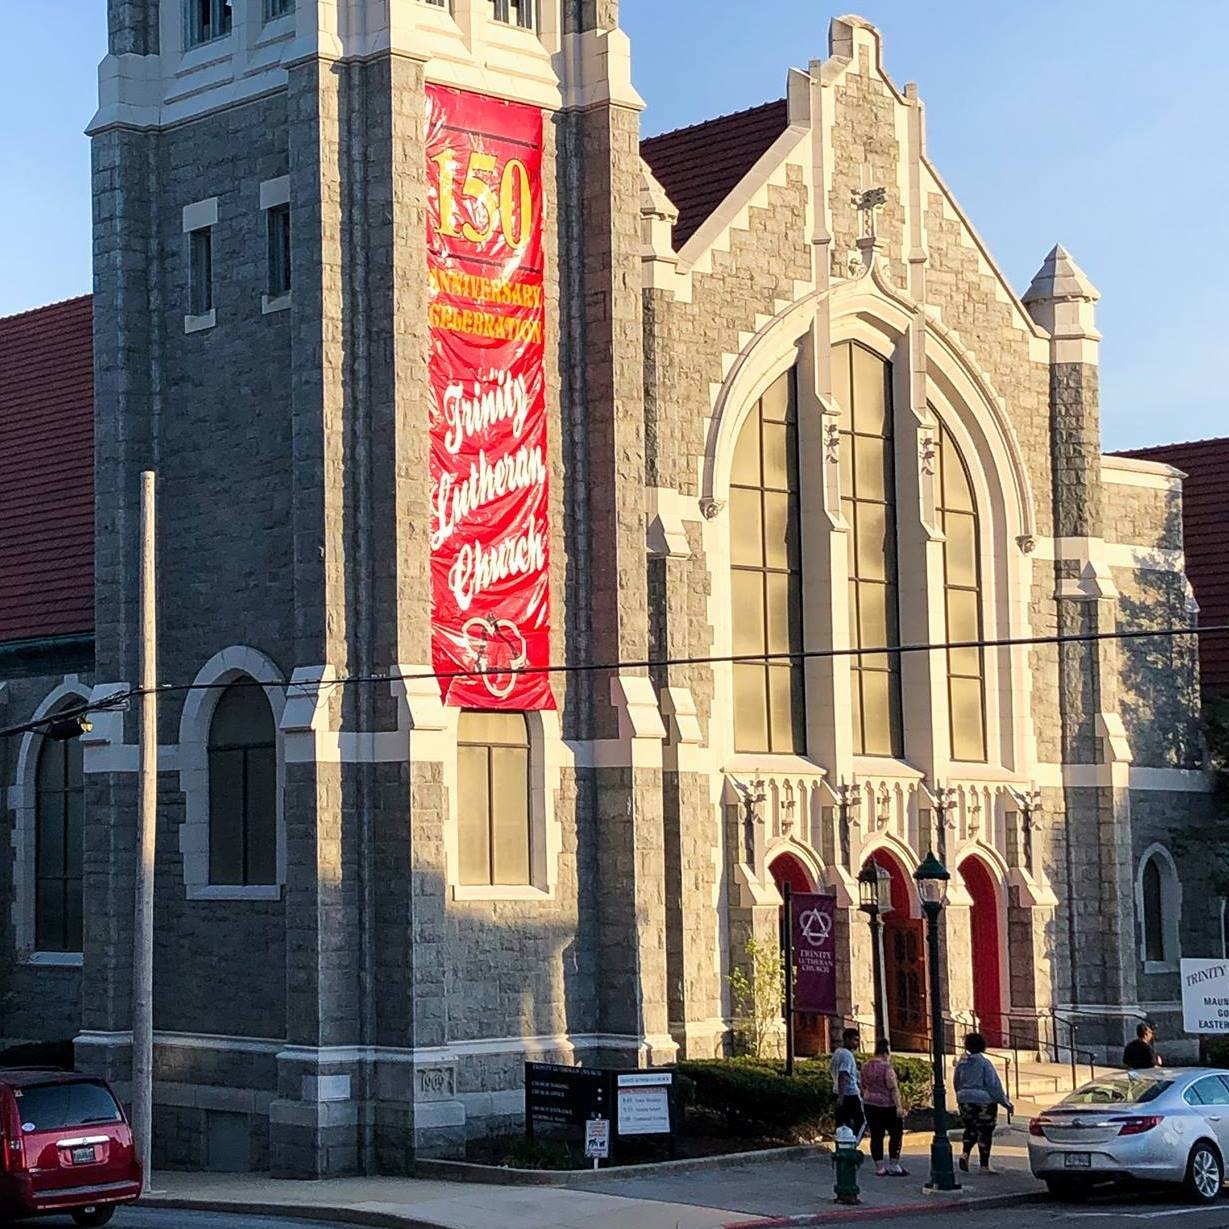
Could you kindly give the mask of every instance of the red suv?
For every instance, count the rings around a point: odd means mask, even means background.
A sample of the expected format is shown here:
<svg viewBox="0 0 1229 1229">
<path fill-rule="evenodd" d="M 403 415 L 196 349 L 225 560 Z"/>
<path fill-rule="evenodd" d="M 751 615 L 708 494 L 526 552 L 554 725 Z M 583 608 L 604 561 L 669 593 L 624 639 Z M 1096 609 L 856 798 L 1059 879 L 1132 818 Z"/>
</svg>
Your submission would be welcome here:
<svg viewBox="0 0 1229 1229">
<path fill-rule="evenodd" d="M 138 1199 L 143 1187 L 141 1168 L 134 1148 L 133 1135 L 122 1106 L 105 1080 L 60 1071 L 0 1069 L 0 1221 L 65 1212 L 80 1226 L 102 1226 L 113 1217 L 116 1206 Z"/>
</svg>

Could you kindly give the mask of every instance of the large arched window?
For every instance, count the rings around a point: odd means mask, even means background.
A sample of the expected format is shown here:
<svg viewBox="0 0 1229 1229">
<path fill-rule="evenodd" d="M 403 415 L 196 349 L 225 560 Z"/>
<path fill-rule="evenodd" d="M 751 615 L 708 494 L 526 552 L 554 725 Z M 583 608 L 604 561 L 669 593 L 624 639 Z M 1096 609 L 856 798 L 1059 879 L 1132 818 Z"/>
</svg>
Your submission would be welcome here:
<svg viewBox="0 0 1229 1229">
<path fill-rule="evenodd" d="M 82 952 L 82 871 L 84 802 L 82 750 L 79 740 L 57 741 L 45 738 L 37 762 L 35 816 L 35 949 L 41 952 Z"/>
<path fill-rule="evenodd" d="M 781 376 L 761 397 L 743 425 L 735 449 L 730 486 L 731 586 L 734 655 L 785 655 L 802 651 L 801 586 L 797 425 L 795 378 L 793 370 Z M 735 750 L 750 752 L 803 753 L 806 748 L 802 660 L 783 656 L 763 662 L 737 662 L 733 665 Z"/>
<path fill-rule="evenodd" d="M 843 412 L 840 455 L 841 508 L 848 527 L 848 589 L 850 636 L 852 648 L 870 648 L 899 643 L 893 411 L 890 364 L 859 343 L 841 343 L 833 348 L 833 392 Z M 856 754 L 895 756 L 903 755 L 899 654 L 864 654 L 851 657 L 853 747 Z"/>
<path fill-rule="evenodd" d="M 276 738 L 273 714 L 262 688 L 245 679 L 227 686 L 218 701 L 210 724 L 208 752 L 209 797 L 209 882 L 215 885 L 272 885 L 277 883 L 277 793 Z"/>
<path fill-rule="evenodd" d="M 946 630 L 948 642 L 974 642 L 983 639 L 980 557 L 980 522 L 967 467 L 948 428 L 940 422 L 938 517 L 945 541 L 943 550 Z M 983 649 L 977 647 L 947 650 L 950 740 L 953 760 L 985 762 L 987 756 Z"/>
<path fill-rule="evenodd" d="M 528 724 L 522 713 L 467 711 L 460 715 L 458 727 L 458 831 L 460 884 L 467 886 L 531 885 L 533 851 L 530 832 L 530 754 Z"/>
</svg>

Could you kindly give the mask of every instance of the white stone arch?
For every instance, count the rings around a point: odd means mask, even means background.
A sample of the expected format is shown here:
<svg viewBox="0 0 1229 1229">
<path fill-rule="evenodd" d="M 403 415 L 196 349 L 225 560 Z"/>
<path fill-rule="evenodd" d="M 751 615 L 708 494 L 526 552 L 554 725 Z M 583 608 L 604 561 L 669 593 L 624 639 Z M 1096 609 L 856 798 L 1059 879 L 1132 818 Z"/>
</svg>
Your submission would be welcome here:
<svg viewBox="0 0 1229 1229">
<path fill-rule="evenodd" d="M 724 505 L 729 499 L 729 481 L 734 448 L 743 424 L 753 406 L 774 381 L 798 362 L 802 346 L 810 332 L 819 295 L 812 292 L 778 313 L 755 334 L 734 360 L 715 398 L 708 428 L 701 486 L 702 500 L 714 500 Z"/>
<path fill-rule="evenodd" d="M 276 665 L 266 654 L 249 646 L 235 645 L 219 651 L 198 671 L 181 712 L 179 735 L 179 784 L 185 798 L 185 819 L 179 834 L 186 896 L 190 900 L 280 900 L 286 877 L 286 853 L 284 807 L 285 779 L 285 747 L 281 723 L 286 704 L 285 679 Z M 209 732 L 215 710 L 226 684 L 248 677 L 260 685 L 272 711 L 275 735 L 276 775 L 276 883 L 271 885 L 211 885 L 209 878 L 210 831 L 208 761 Z"/>
<path fill-rule="evenodd" d="M 1181 937 L 1180 933 L 1183 896 L 1181 882 L 1174 859 L 1166 846 L 1155 841 L 1144 850 L 1138 862 L 1135 881 L 1136 927 L 1140 961 L 1146 973 L 1159 973 L 1174 972 L 1179 969 L 1181 956 Z M 1163 959 L 1158 962 L 1147 958 L 1147 939 L 1144 900 L 1144 879 L 1146 868 L 1154 861 L 1160 874 Z"/>
<path fill-rule="evenodd" d="M 904 868 L 909 904 L 909 919 L 920 919 L 923 915 L 920 896 L 914 874 L 920 864 L 918 854 L 903 840 L 894 834 L 886 832 L 868 838 L 859 850 L 855 859 L 856 868 L 854 874 L 859 873 L 868 860 L 883 852 L 893 857 Z"/>
<path fill-rule="evenodd" d="M 814 892 L 821 890 L 826 881 L 827 869 L 818 853 L 808 844 L 790 836 L 771 842 L 765 849 L 765 863 L 771 878 L 771 866 L 774 861 L 784 855 L 792 856 L 801 864 L 811 880 Z"/>
<path fill-rule="evenodd" d="M 14 815 L 12 834 L 13 862 L 13 896 L 10 907 L 17 957 L 27 963 L 75 967 L 82 965 L 81 953 L 37 952 L 35 948 L 36 810 L 38 761 L 46 737 L 39 731 L 27 731 L 22 737 L 17 754 L 14 781 L 9 791 L 9 805 Z M 48 716 L 70 699 L 88 701 L 91 688 L 75 674 L 69 674 L 41 700 L 29 720 L 36 721 Z"/>
</svg>

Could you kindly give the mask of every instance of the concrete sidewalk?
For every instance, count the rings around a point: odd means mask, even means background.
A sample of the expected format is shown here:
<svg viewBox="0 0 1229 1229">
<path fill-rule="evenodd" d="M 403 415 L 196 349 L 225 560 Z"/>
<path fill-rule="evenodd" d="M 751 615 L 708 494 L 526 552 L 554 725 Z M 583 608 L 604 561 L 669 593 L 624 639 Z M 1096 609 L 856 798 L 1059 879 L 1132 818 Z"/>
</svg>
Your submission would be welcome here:
<svg viewBox="0 0 1229 1229">
<path fill-rule="evenodd" d="M 1014 1205 L 1042 1195 L 1044 1189 L 1028 1174 L 1027 1149 L 1017 1132 L 996 1142 L 997 1176 L 969 1175 L 964 1190 L 956 1196 L 924 1194 L 921 1189 L 927 1175 L 929 1136 L 912 1136 L 906 1140 L 905 1161 L 909 1178 L 876 1178 L 868 1157 L 860 1172 L 863 1203 L 859 1208 L 837 1208 L 832 1201 L 833 1172 L 828 1157 L 759 1160 L 687 1172 L 652 1173 L 641 1170 L 613 1170 L 572 1187 L 510 1186 L 419 1179 L 361 1178 L 308 1182 L 283 1181 L 257 1175 L 159 1173 L 154 1179 L 158 1193 L 143 1200 L 144 1205 L 267 1215 L 286 1215 L 397 1229 L 584 1229 L 610 1225 L 623 1229 L 720 1229 L 799 1225 L 983 1207 Z"/>
</svg>

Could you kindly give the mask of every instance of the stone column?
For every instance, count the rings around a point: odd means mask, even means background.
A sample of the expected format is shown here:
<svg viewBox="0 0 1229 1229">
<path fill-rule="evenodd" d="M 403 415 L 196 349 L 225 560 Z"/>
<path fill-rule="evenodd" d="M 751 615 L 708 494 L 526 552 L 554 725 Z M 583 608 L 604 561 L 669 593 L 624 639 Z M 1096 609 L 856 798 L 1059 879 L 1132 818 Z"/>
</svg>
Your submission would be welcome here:
<svg viewBox="0 0 1229 1229">
<path fill-rule="evenodd" d="M 1129 771 L 1130 754 L 1117 704 L 1118 648 L 1111 640 L 1063 645 L 1059 649 L 1059 697 L 1063 764 L 1088 766 L 1086 774 L 1095 784 L 1065 787 L 1064 839 L 1051 845 L 1052 877 L 1062 884 L 1059 908 L 1059 996 L 1077 1007 L 1080 1003 L 1123 1004 L 1135 999 Z M 1091 634 L 1115 630 L 1117 594 L 1104 554 L 1099 405 L 1099 334 L 1095 326 L 1096 288 L 1060 245 L 1048 254 L 1023 299 L 1032 316 L 1051 336 L 1050 401 L 1052 504 L 1055 546 L 1055 599 L 1059 634 Z"/>
</svg>

